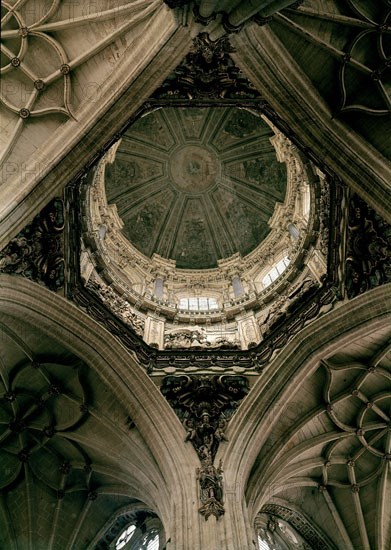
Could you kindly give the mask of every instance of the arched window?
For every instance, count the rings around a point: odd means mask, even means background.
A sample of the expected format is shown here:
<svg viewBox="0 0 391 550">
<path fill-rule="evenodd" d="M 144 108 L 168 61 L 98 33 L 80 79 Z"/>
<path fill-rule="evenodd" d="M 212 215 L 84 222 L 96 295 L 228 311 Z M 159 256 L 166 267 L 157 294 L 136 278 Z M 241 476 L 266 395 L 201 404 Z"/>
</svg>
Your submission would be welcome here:
<svg viewBox="0 0 391 550">
<path fill-rule="evenodd" d="M 300 231 L 295 224 L 291 223 L 288 224 L 288 229 L 289 233 L 294 241 L 297 241 L 300 235 Z"/>
<path fill-rule="evenodd" d="M 278 278 L 286 269 L 290 263 L 289 257 L 285 256 L 273 266 L 271 270 L 263 277 L 262 282 L 263 287 L 266 288 Z"/>
<path fill-rule="evenodd" d="M 128 543 L 136 529 L 136 525 L 130 525 L 124 530 L 118 538 L 116 542 L 115 548 L 116 550 L 120 550 L 122 548 Z"/>
<path fill-rule="evenodd" d="M 232 283 L 234 294 L 236 298 L 242 296 L 244 293 L 244 289 L 240 278 L 238 275 L 234 275 L 232 278 Z"/>
<path fill-rule="evenodd" d="M 310 189 L 309 185 L 305 185 L 303 195 L 302 204 L 303 212 L 303 216 L 306 221 L 308 221 L 309 214 L 310 210 Z"/>
<path fill-rule="evenodd" d="M 164 293 L 164 283 L 163 278 L 159 277 L 158 276 L 155 280 L 155 282 L 154 295 L 158 298 L 162 298 Z"/>
<path fill-rule="evenodd" d="M 179 309 L 183 310 L 194 311 L 200 311 L 215 310 L 219 308 L 216 298 L 204 297 L 192 297 L 190 298 L 181 298 L 179 302 Z"/>
<path fill-rule="evenodd" d="M 158 550 L 159 548 L 159 536 L 157 533 L 154 538 L 150 540 L 149 540 L 146 550 Z"/>
<path fill-rule="evenodd" d="M 273 549 L 269 544 L 261 535 L 262 534 L 258 534 L 258 550 L 273 550 Z"/>
</svg>

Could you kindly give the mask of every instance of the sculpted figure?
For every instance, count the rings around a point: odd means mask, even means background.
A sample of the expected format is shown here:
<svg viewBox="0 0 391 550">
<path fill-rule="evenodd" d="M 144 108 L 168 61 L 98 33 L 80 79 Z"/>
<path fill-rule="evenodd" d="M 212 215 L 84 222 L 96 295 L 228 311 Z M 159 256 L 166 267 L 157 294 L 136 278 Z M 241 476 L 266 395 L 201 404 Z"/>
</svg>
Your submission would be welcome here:
<svg viewBox="0 0 391 550">
<path fill-rule="evenodd" d="M 183 425 L 185 428 L 187 432 L 187 434 L 185 438 L 185 442 L 190 440 L 191 441 L 195 440 L 196 435 L 196 431 L 194 423 L 194 420 L 190 418 L 191 419 L 185 419 L 183 423 Z"/>
<path fill-rule="evenodd" d="M 218 425 L 215 431 L 214 435 L 218 442 L 224 441 L 228 441 L 228 439 L 225 434 L 224 432 L 225 432 L 227 426 L 227 422 L 224 418 L 220 418 L 218 422 Z"/>
</svg>

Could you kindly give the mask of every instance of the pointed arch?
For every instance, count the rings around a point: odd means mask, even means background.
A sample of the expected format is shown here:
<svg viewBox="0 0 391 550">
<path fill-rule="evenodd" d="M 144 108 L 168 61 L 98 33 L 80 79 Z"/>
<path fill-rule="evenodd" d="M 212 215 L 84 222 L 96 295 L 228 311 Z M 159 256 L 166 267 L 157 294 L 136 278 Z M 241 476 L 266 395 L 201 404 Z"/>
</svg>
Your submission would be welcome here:
<svg viewBox="0 0 391 550">
<path fill-rule="evenodd" d="M 168 535 L 178 519 L 175 513 L 175 509 L 182 509 L 187 517 L 196 516 L 197 510 L 190 505 L 195 496 L 192 492 L 196 489 L 187 481 L 195 475 L 197 461 L 194 451 L 183 443 L 183 429 L 177 417 L 156 386 L 131 354 L 108 332 L 68 301 L 41 286 L 26 279 L 5 275 L 0 275 L 0 310 L 4 316 L 22 321 L 25 326 L 39 327 L 39 332 L 53 339 L 78 357 L 97 373 L 105 385 L 114 391 L 117 399 L 126 405 L 131 417 L 150 451 L 156 464 L 155 471 L 148 472 L 148 468 L 153 466 L 152 462 L 146 459 L 144 470 L 139 472 L 141 486 L 137 487 L 137 474 L 133 482 L 134 486 L 133 497 L 141 498 L 140 489 L 147 483 L 154 502 L 149 499 L 149 506 L 153 505 L 162 520 Z M 101 440 L 99 448 L 108 453 L 113 453 L 115 449 L 105 449 L 106 442 Z M 121 476 L 112 471 L 114 482 L 121 483 Z M 89 443 L 88 438 L 81 443 Z M 150 476 L 152 485 L 147 481 Z M 160 483 L 161 487 L 152 486 Z M 180 535 L 186 537 L 186 533 Z"/>
</svg>

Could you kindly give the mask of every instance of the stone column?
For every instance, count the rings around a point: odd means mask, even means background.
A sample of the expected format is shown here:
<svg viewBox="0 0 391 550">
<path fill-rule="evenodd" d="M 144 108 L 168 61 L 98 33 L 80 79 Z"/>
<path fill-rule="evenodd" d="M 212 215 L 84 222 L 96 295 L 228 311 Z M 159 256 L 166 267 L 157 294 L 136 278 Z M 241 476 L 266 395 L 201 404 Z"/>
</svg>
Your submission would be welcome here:
<svg viewBox="0 0 391 550">
<path fill-rule="evenodd" d="M 224 512 L 218 519 L 212 514 L 207 520 L 198 511 L 201 506 L 198 482 L 196 472 L 188 477 L 187 494 L 192 493 L 194 497 L 189 501 L 185 502 L 185 498 L 182 494 L 181 505 L 177 502 L 173 504 L 173 514 L 171 526 L 168 530 L 166 546 L 167 550 L 252 550 L 258 548 L 253 544 L 254 530 L 249 522 L 246 505 L 243 496 L 239 494 L 240 489 L 235 482 L 236 472 L 223 472 Z M 194 452 L 191 446 L 188 442 L 189 455 Z"/>
</svg>

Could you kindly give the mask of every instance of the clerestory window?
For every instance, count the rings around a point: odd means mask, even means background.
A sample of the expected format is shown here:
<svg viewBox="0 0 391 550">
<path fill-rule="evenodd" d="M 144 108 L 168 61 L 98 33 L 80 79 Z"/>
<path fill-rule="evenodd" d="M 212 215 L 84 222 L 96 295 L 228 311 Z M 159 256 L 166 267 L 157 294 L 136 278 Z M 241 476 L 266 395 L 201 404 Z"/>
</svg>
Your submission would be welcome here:
<svg viewBox="0 0 391 550">
<path fill-rule="evenodd" d="M 216 298 L 204 297 L 192 297 L 190 298 L 181 298 L 179 302 L 179 309 L 183 310 L 194 311 L 200 311 L 215 310 L 219 308 Z"/>
<path fill-rule="evenodd" d="M 267 541 L 258 534 L 258 550 L 272 550 L 272 548 Z"/>
<path fill-rule="evenodd" d="M 158 550 L 159 548 L 159 536 L 158 534 L 151 540 L 149 540 L 146 550 Z"/>
<path fill-rule="evenodd" d="M 286 256 L 276 263 L 270 271 L 266 274 L 262 280 L 262 284 L 264 288 L 265 288 L 274 282 L 286 269 L 289 266 L 290 262 L 289 258 Z"/>
<path fill-rule="evenodd" d="M 118 538 L 115 544 L 115 550 L 120 550 L 126 546 L 126 548 L 130 548 L 133 550 L 159 550 L 159 535 L 154 528 L 150 531 L 140 539 L 140 536 L 134 535 L 136 530 L 136 526 L 134 524 L 129 526 L 124 530 L 122 532 Z M 133 535 L 136 536 L 134 540 L 132 539 Z"/>
</svg>

